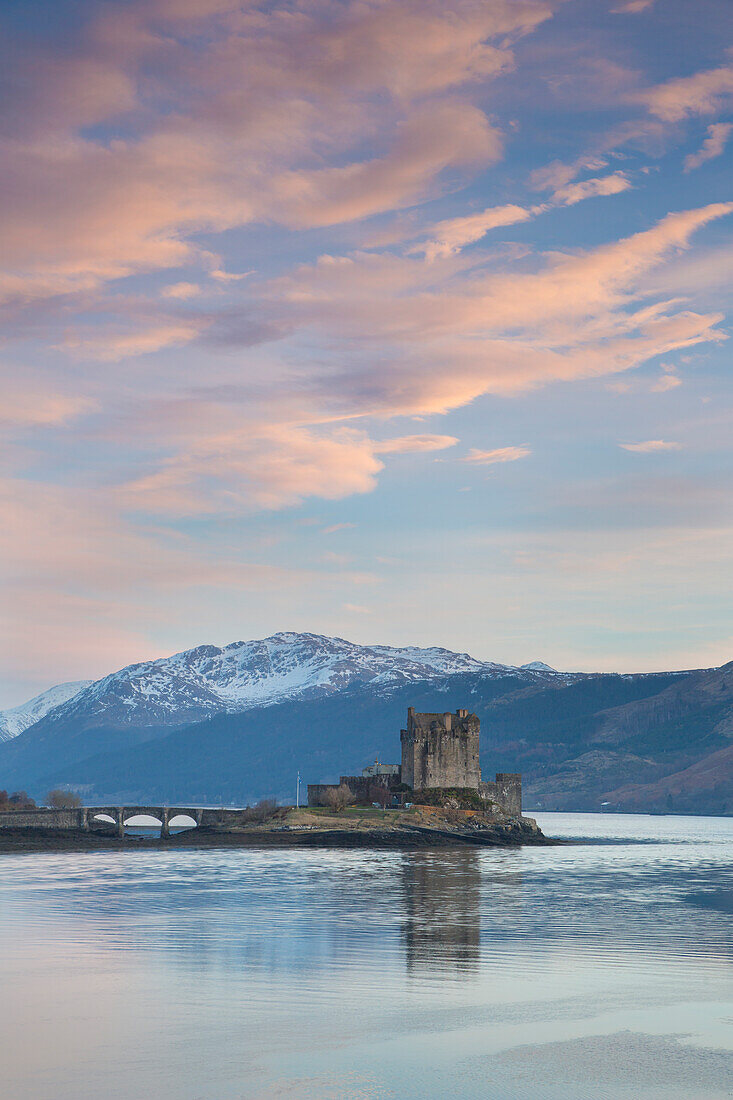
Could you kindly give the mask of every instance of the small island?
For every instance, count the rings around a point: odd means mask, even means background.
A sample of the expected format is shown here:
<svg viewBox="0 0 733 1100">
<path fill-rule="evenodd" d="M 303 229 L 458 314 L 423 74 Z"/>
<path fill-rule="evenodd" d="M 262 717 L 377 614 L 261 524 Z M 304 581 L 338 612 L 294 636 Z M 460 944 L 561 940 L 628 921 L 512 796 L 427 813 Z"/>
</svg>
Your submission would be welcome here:
<svg viewBox="0 0 733 1100">
<path fill-rule="evenodd" d="M 479 759 L 480 719 L 465 709 L 440 713 L 417 713 L 409 707 L 406 728 L 401 731 L 402 761 L 400 765 L 374 763 L 357 776 L 341 776 L 339 782 L 308 785 L 308 807 L 285 807 L 267 799 L 244 809 L 206 809 L 181 806 L 29 807 L 0 814 L 0 852 L 77 848 L 265 846 L 411 848 L 453 845 L 509 846 L 550 843 L 532 818 L 522 816 L 521 774 L 498 773 L 493 781 L 482 780 Z M 124 831 L 127 819 L 145 813 L 161 820 L 161 836 L 131 836 Z M 198 827 L 175 830 L 175 818 L 184 814 Z"/>
<path fill-rule="evenodd" d="M 410 849 L 467 845 L 476 846 L 511 847 L 552 843 L 531 818 L 501 820 L 482 810 L 413 804 L 409 808 L 394 810 L 351 805 L 340 809 L 279 807 L 262 803 L 243 810 L 207 811 L 207 818 L 198 828 L 184 828 L 167 836 L 121 834 L 115 825 L 100 823 L 89 829 L 51 824 L 14 825 L 5 821 L 0 824 L 0 853 L 103 849 L 253 847 L 318 847 Z M 50 815 L 54 812 L 38 810 L 38 815 Z"/>
</svg>

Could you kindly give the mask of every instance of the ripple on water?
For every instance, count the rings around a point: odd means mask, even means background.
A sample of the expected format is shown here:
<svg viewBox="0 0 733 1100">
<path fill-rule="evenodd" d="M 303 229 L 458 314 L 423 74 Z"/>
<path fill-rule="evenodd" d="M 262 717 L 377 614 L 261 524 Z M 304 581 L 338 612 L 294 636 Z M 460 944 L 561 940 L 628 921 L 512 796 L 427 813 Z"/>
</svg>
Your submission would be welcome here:
<svg viewBox="0 0 733 1100">
<path fill-rule="evenodd" d="M 569 838 L 567 845 L 518 851 L 474 849 L 401 852 L 200 850 L 57 853 L 0 857 L 0 981 L 17 1010 L 0 1040 L 4 1079 L 13 1099 L 116 1100 L 151 1090 L 183 1100 L 228 1100 L 243 1096 L 324 1096 L 317 1082 L 352 1080 L 353 1095 L 469 1098 L 494 1094 L 500 1100 L 595 1100 L 594 1083 L 578 1083 L 594 1061 L 603 1071 L 608 1097 L 618 1100 L 630 1089 L 628 1065 L 637 1066 L 639 1086 L 633 1100 L 675 1095 L 648 1074 L 654 1052 L 667 1051 L 682 1081 L 700 1084 L 685 1100 L 716 1098 L 715 1080 L 730 1086 L 731 967 L 733 822 L 726 820 L 539 814 L 545 832 Z M 712 1075 L 694 1070 L 705 1049 L 717 1051 Z M 122 1036 L 129 1056 L 118 1089 L 115 1074 Z M 482 1071 L 494 1091 L 475 1090 Z"/>
</svg>

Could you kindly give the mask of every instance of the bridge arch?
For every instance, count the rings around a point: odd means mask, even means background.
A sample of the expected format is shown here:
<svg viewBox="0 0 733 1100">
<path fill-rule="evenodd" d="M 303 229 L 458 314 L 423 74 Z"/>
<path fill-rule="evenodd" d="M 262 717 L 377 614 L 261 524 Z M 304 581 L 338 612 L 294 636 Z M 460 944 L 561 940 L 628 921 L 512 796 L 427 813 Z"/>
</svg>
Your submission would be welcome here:
<svg viewBox="0 0 733 1100">
<path fill-rule="evenodd" d="M 200 826 L 205 810 L 188 806 L 151 804 L 129 805 L 112 805 L 83 808 L 78 811 L 81 829 L 93 829 L 113 825 L 119 837 L 124 836 L 126 830 L 149 829 L 160 829 L 161 838 L 168 838 L 171 834 L 171 827 L 175 833 Z"/>
<path fill-rule="evenodd" d="M 123 822 L 124 826 L 139 827 L 162 827 L 163 823 L 162 819 L 148 812 L 133 812 L 129 817 L 125 816 Z"/>
</svg>

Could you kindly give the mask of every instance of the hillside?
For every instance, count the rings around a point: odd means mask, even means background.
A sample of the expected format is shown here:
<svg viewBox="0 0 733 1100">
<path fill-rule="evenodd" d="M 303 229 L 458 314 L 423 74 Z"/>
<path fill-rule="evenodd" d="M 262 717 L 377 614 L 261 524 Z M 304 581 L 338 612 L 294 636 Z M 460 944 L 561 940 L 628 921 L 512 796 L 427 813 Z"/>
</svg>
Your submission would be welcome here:
<svg viewBox="0 0 733 1100">
<path fill-rule="evenodd" d="M 297 770 L 305 782 L 329 781 L 346 772 L 356 772 L 376 758 L 397 762 L 407 706 L 439 711 L 468 706 L 480 716 L 483 772 L 522 771 L 526 808 L 595 810 L 600 808 L 711 813 L 733 812 L 733 664 L 716 670 L 636 675 L 559 674 L 537 662 L 522 668 L 478 661 L 449 651 L 366 647 L 313 635 L 275 635 L 272 639 L 223 647 L 202 647 L 158 661 L 130 667 L 90 685 L 0 748 L 0 787 L 24 787 L 37 796 L 60 784 L 81 790 L 87 802 L 148 799 L 240 804 L 265 796 L 292 799 Z"/>
<path fill-rule="evenodd" d="M 204 645 L 168 657 L 127 666 L 71 694 L 0 748 L 0 785 L 45 793 L 47 779 L 80 762 L 122 752 L 198 723 L 253 712 L 261 713 L 284 702 L 316 700 L 363 690 L 379 701 L 405 685 L 448 684 L 470 674 L 490 684 L 499 679 L 512 687 L 565 681 L 569 678 L 543 666 L 524 669 L 479 660 L 440 648 L 360 646 L 342 639 L 310 634 L 281 633 L 262 640 L 232 643 L 224 647 Z M 226 772 L 227 762 L 223 757 L 214 764 Z M 273 761 L 271 779 L 276 782 L 277 761 Z"/>
<path fill-rule="evenodd" d="M 41 724 L 0 748 L 0 772 L 4 786 L 22 786 L 41 793 L 61 783 L 83 789 L 88 799 L 148 798 L 240 803 L 268 795 L 285 798 L 292 794 L 295 774 L 299 769 L 305 780 L 314 782 L 365 766 L 375 758 L 399 760 L 399 734 L 409 704 L 428 710 L 456 709 L 467 695 L 487 700 L 528 683 L 526 674 L 500 676 L 469 674 L 381 687 L 355 685 L 349 689 L 312 698 L 302 698 L 234 713 L 220 713 L 174 730 L 162 726 L 117 730 L 102 726 L 77 732 L 67 723 L 52 730 Z M 52 731 L 59 736 L 55 744 L 51 739 Z"/>
<path fill-rule="evenodd" d="M 733 662 L 718 669 L 701 671 L 676 678 L 662 690 L 617 706 L 600 709 L 574 727 L 570 724 L 561 732 L 555 722 L 544 727 L 544 734 L 554 739 L 543 744 L 549 758 L 541 761 L 542 743 L 526 744 L 515 755 L 516 762 L 524 761 L 528 780 L 526 793 L 535 805 L 555 809 L 596 809 L 603 805 L 610 809 L 662 812 L 733 813 Z"/>
</svg>

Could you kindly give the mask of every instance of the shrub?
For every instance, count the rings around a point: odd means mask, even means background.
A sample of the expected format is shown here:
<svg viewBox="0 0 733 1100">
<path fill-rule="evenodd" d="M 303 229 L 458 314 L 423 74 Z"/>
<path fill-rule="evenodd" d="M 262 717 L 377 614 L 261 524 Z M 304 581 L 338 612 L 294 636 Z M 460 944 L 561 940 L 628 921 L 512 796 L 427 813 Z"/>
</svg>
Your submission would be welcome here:
<svg viewBox="0 0 733 1100">
<path fill-rule="evenodd" d="M 77 793 L 60 789 L 54 789 L 48 793 L 47 800 L 47 804 L 54 809 L 76 809 L 82 807 L 82 801 Z"/>
<path fill-rule="evenodd" d="M 261 824 L 265 822 L 275 815 L 278 809 L 277 801 L 270 799 L 263 799 L 252 806 L 248 806 L 243 812 L 242 817 L 244 822 L 254 824 Z"/>
<path fill-rule="evenodd" d="M 354 796 L 348 785 L 343 783 L 338 787 L 332 787 L 325 791 L 323 796 L 323 800 L 326 806 L 334 812 L 338 812 L 344 809 L 347 805 L 351 805 L 355 800 Z"/>
<path fill-rule="evenodd" d="M 481 797 L 478 791 L 471 788 L 433 788 L 414 791 L 412 802 L 417 804 L 440 807 L 480 810 L 487 811 L 491 809 L 491 803 Z"/>
</svg>

